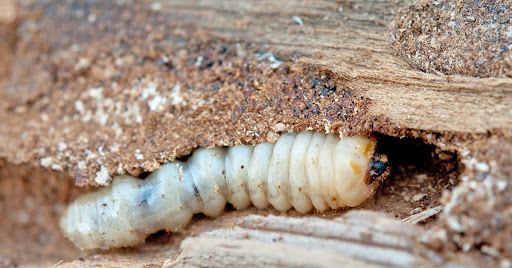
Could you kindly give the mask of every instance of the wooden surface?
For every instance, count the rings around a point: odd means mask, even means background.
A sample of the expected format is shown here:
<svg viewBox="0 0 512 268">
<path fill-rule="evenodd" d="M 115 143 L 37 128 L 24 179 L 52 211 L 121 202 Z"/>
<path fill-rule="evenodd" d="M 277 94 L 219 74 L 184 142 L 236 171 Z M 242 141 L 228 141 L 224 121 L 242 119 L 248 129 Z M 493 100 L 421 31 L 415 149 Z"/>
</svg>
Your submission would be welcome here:
<svg viewBox="0 0 512 268">
<path fill-rule="evenodd" d="M 0 1 L 0 60 L 1 58 L 0 67 L 0 88 L 2 87 L 3 77 L 7 77 L 10 68 L 10 64 L 12 64 L 13 60 L 14 47 L 16 39 L 16 30 L 15 26 L 16 22 L 16 6 L 15 1 L 2 0 L 4 1 Z"/>
<path fill-rule="evenodd" d="M 227 229 L 218 229 L 213 231 L 202 233 L 198 237 L 188 238 L 182 242 L 181 247 L 183 251 L 175 261 L 167 261 L 164 267 L 179 267 L 200 266 L 207 263 L 211 267 L 235 267 L 239 265 L 255 265 L 261 267 L 302 267 L 306 266 L 317 267 L 411 267 L 419 265 L 428 266 L 435 265 L 435 261 L 441 261 L 440 257 L 431 252 L 421 252 L 430 254 L 430 259 L 426 259 L 415 252 L 417 238 L 421 236 L 422 230 L 417 227 L 388 217 L 387 215 L 369 211 L 352 211 L 339 218 L 329 220 L 314 217 L 304 218 L 293 218 L 277 216 L 269 216 L 265 217 L 253 215 L 242 218 L 237 226 Z"/>
<path fill-rule="evenodd" d="M 337 83 L 361 96 L 371 100 L 368 113 L 374 117 L 384 118 L 390 129 L 417 129 L 435 132 L 484 133 L 498 129 L 508 134 L 512 129 L 512 79 L 480 78 L 426 74 L 414 69 L 395 55 L 391 48 L 391 38 L 388 34 L 388 28 L 394 16 L 394 11 L 401 6 L 407 5 L 408 1 L 305 1 L 189 1 L 166 0 L 152 6 L 165 14 L 176 24 L 201 28 L 206 33 L 222 37 L 231 42 L 253 42 L 264 48 L 272 46 L 285 53 L 295 53 L 297 62 L 331 71 L 340 78 Z M 216 231 L 194 238 L 187 239 L 183 244 L 183 254 L 177 259 L 167 260 L 166 265 L 200 264 L 208 257 L 212 264 L 226 265 L 245 260 L 251 261 L 267 255 L 268 265 L 287 262 L 293 267 L 295 260 L 289 258 L 286 253 L 303 258 L 309 250 L 297 244 L 298 238 L 316 242 L 320 249 L 311 254 L 325 257 L 327 267 L 332 262 L 349 264 L 369 263 L 373 265 L 430 264 L 437 259 L 437 255 L 419 256 L 413 251 L 421 248 L 415 241 L 422 232 L 399 227 L 402 232 L 378 245 L 366 242 L 365 237 L 353 238 L 342 237 L 350 231 L 334 234 L 333 243 L 339 246 L 341 250 L 323 250 L 326 237 L 319 234 L 323 229 L 308 229 L 316 220 L 275 217 L 268 221 L 268 225 L 252 225 L 246 221 L 233 229 Z M 390 261 L 407 260 L 401 263 L 384 263 L 370 259 L 373 255 L 366 256 L 349 254 L 350 250 L 344 247 L 348 244 L 349 248 L 358 245 L 377 253 L 385 244 L 393 249 L 390 256 L 403 256 Z M 385 234 L 388 227 L 395 224 L 386 223 L 382 229 L 372 230 L 372 226 L 364 226 L 366 231 L 373 230 L 367 238 Z M 289 238 L 286 243 L 269 244 L 265 238 L 278 239 L 281 234 Z M 297 230 L 290 232 L 290 224 L 298 220 Z M 24 133 L 12 127 L 5 128 L 14 133 Z M 133 257 L 124 265 L 129 266 L 136 262 Z M 399 238 L 405 241 L 403 245 L 395 245 Z M 508 168 L 510 164 L 501 161 L 500 166 Z M 492 157 L 485 156 L 482 161 L 492 159 L 494 154 L 489 153 Z M 320 220 L 320 226 L 333 224 Z M 145 137 L 138 132 L 133 137 Z M 503 201 L 503 208 L 511 207 Z M 95 148 L 86 144 L 82 148 Z M 280 224 L 271 228 L 272 222 Z M 245 237 L 246 232 L 255 236 Z M 481 217 L 485 222 L 490 217 Z M 130 140 L 132 144 L 142 142 Z M 6 147 L 17 143 L 9 142 Z M 43 150 L 47 156 L 52 153 Z M 148 6 L 155 1 L 147 1 Z M 11 117 L 13 123 L 17 117 Z M 8 137 L 17 136 L 9 133 Z"/>
<path fill-rule="evenodd" d="M 415 70 L 397 56 L 391 48 L 391 38 L 388 29 L 397 8 L 406 6 L 410 1 L 390 1 L 386 0 L 364 1 L 299 1 L 197 1 L 185 2 L 177 0 L 161 1 L 161 10 L 177 23 L 198 26 L 207 31 L 233 41 L 253 42 L 275 46 L 285 51 L 296 51 L 300 62 L 329 70 L 339 76 L 341 85 L 355 90 L 358 94 L 371 99 L 370 114 L 375 117 L 386 118 L 391 127 L 418 129 L 436 132 L 481 133 L 496 129 L 512 130 L 512 79 L 504 78 L 478 78 L 428 74 Z"/>
</svg>

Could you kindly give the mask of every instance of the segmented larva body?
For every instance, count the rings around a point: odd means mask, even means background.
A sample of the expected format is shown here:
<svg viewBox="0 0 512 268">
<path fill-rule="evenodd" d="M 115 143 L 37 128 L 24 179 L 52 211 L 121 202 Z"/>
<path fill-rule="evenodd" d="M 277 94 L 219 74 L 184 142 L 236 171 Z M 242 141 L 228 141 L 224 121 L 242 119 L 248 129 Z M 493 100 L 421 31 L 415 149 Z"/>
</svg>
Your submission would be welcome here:
<svg viewBox="0 0 512 268">
<path fill-rule="evenodd" d="M 110 186 L 80 197 L 70 205 L 61 221 L 60 226 L 69 239 L 82 249 L 106 249 L 115 247 L 130 246 L 143 242 L 147 235 L 160 230 L 177 231 L 186 225 L 195 213 L 202 213 L 214 217 L 222 213 L 227 201 L 239 210 L 252 205 L 262 209 L 271 205 L 282 212 L 294 207 L 298 212 L 306 213 L 314 207 L 320 211 L 348 206 L 352 207 L 360 204 L 371 196 L 376 186 L 375 177 L 380 176 L 385 170 L 384 164 L 374 157 L 375 139 L 362 136 L 345 137 L 341 139 L 337 136 L 311 132 L 283 133 L 276 143 L 263 143 L 255 146 L 245 145 L 207 149 L 197 149 L 186 162 L 176 161 L 164 165 L 158 170 L 154 171 L 144 180 L 125 175 L 116 177 Z"/>
</svg>

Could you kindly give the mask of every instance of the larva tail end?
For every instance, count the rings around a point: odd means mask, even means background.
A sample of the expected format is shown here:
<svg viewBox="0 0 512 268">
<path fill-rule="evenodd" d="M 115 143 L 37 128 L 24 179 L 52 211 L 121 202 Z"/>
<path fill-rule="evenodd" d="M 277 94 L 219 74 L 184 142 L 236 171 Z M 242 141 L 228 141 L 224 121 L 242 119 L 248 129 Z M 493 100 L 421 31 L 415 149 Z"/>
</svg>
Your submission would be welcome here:
<svg viewBox="0 0 512 268">
<path fill-rule="evenodd" d="M 366 184 L 369 185 L 376 181 L 383 181 L 389 172 L 388 171 L 389 168 L 387 156 L 385 155 L 381 155 L 375 154 L 372 158 L 370 162 L 369 169 L 368 167 L 366 178 Z"/>
</svg>

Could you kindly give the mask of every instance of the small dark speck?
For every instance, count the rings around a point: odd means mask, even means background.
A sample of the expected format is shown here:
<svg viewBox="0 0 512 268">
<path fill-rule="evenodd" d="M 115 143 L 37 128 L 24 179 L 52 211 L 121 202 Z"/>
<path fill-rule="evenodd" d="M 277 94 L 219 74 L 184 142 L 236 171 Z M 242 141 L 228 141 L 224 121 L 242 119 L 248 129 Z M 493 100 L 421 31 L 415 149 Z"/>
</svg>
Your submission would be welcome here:
<svg viewBox="0 0 512 268">
<path fill-rule="evenodd" d="M 103 203 L 102 206 L 106 207 L 108 205 L 105 203 Z"/>
<path fill-rule="evenodd" d="M 196 185 L 197 184 L 193 184 L 193 187 L 195 196 L 200 196 L 198 189 Z"/>
<path fill-rule="evenodd" d="M 241 169 L 244 169 L 244 165 L 241 165 Z"/>
</svg>

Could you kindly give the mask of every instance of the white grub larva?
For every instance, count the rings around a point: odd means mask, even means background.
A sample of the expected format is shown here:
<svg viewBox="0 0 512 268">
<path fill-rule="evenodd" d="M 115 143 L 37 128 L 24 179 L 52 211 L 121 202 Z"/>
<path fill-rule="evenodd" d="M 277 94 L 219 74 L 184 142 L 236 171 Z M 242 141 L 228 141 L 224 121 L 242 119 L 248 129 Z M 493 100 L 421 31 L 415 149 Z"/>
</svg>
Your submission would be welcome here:
<svg viewBox="0 0 512 268">
<path fill-rule="evenodd" d="M 196 213 L 202 213 L 215 218 L 222 213 L 227 202 L 231 203 L 237 209 L 247 208 L 251 203 L 260 208 L 266 208 L 269 204 L 278 210 L 285 211 L 293 207 L 302 214 L 308 212 L 314 207 L 319 211 L 357 206 L 370 197 L 386 169 L 384 157 L 375 156 L 376 139 L 364 136 L 345 137 L 341 139 L 337 136 L 311 132 L 283 133 L 276 143 L 263 143 L 255 146 L 245 145 L 207 149 L 197 149 L 186 162 L 174 161 L 153 172 L 144 180 L 125 175 L 116 177 L 110 186 L 80 197 L 69 206 L 60 223 L 61 228 L 69 239 L 82 249 L 105 249 L 135 245 L 143 242 L 146 236 L 160 230 L 177 231 L 184 227 Z"/>
</svg>

